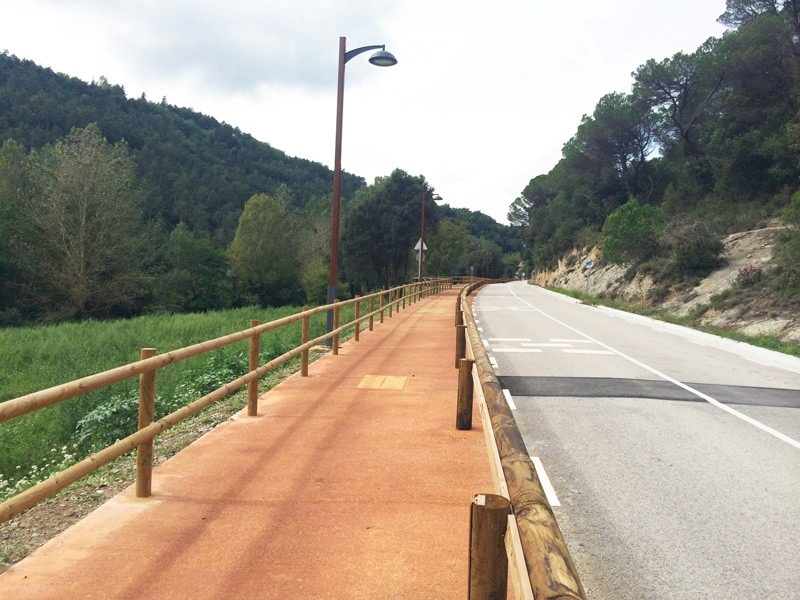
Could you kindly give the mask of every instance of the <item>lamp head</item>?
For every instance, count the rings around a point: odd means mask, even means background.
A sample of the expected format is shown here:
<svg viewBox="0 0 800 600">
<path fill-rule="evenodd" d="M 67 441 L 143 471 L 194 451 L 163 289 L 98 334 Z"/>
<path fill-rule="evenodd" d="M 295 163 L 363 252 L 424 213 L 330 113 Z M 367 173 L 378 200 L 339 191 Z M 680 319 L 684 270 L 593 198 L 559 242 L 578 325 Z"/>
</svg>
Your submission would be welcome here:
<svg viewBox="0 0 800 600">
<path fill-rule="evenodd" d="M 383 50 L 379 50 L 372 55 L 369 59 L 369 62 L 374 65 L 382 67 L 386 67 L 393 66 L 397 64 L 397 60 L 394 55 L 387 51 Z"/>
</svg>

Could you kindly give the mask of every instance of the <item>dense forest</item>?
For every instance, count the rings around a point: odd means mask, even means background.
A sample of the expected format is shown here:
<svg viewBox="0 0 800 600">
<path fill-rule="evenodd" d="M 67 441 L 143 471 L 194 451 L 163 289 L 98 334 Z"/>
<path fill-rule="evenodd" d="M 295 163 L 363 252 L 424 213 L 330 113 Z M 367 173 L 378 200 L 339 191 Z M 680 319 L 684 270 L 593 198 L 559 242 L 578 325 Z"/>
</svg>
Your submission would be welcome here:
<svg viewBox="0 0 800 600">
<path fill-rule="evenodd" d="M 288 155 L 229 125 L 188 109 L 140 98 L 128 99 L 123 88 L 102 78 L 89 84 L 3 52 L 0 58 L 0 324 L 125 316 L 148 312 L 205 310 L 250 304 L 318 303 L 325 300 L 330 242 L 332 172 L 324 165 Z M 421 194 L 434 191 L 422 176 L 412 176 L 399 169 L 369 186 L 361 177 L 345 173 L 342 182 L 341 290 L 349 294 L 406 281 L 417 274 L 412 249 L 420 234 Z M 428 203 L 426 210 L 426 274 L 477 274 L 493 277 L 513 274 L 520 259 L 519 232 L 480 213 Z M 448 261 L 435 260 L 437 245 L 451 242 L 455 230 L 459 251 L 448 250 Z M 439 223 L 447 223 L 448 237 L 437 239 Z"/>
<path fill-rule="evenodd" d="M 694 277 L 719 265 L 723 234 L 754 227 L 781 216 L 788 227 L 776 249 L 776 286 L 792 295 L 800 289 L 800 126 L 800 3 L 795 0 L 728 0 L 725 13 L 718 20 L 729 28 L 721 38 L 710 38 L 693 53 L 679 53 L 661 60 L 651 59 L 634 70 L 631 93 L 611 93 L 599 99 L 593 114 L 584 116 L 574 136 L 564 144 L 561 159 L 550 172 L 534 177 L 509 209 L 509 220 L 522 231 L 531 261 L 537 270 L 551 267 L 570 249 L 602 244 L 604 259 L 674 277 Z"/>
</svg>

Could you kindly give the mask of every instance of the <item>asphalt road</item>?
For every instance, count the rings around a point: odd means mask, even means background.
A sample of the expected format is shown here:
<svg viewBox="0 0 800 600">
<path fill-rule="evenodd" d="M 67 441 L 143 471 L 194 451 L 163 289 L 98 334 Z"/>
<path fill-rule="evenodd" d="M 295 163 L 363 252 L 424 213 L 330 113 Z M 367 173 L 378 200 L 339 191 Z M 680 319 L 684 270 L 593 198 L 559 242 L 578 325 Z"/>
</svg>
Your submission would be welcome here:
<svg viewBox="0 0 800 600">
<path fill-rule="evenodd" d="M 529 453 L 541 462 L 554 491 L 554 511 L 588 593 L 591 599 L 727 599 L 800 598 L 800 359 L 610 309 L 583 305 L 572 299 L 519 282 L 486 286 L 472 304 L 481 333 L 512 407 Z"/>
</svg>

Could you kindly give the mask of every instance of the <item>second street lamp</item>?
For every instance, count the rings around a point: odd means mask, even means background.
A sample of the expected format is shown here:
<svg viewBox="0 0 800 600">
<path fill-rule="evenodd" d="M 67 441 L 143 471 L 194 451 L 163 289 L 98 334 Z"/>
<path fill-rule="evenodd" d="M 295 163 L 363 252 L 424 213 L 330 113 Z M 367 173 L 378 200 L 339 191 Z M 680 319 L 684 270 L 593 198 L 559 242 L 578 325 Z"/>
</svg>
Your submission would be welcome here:
<svg viewBox="0 0 800 600">
<path fill-rule="evenodd" d="M 423 266 L 425 246 L 425 207 L 427 191 L 423 189 L 422 196 L 421 223 L 421 234 L 419 244 L 418 269 L 418 282 L 421 282 L 423 278 Z M 431 193 L 431 200 L 435 202 L 436 201 L 442 200 L 441 196 L 435 193 Z"/>
<path fill-rule="evenodd" d="M 338 252 L 340 213 L 341 179 L 341 156 L 344 84 L 345 64 L 352 58 L 364 52 L 371 50 L 378 50 L 369 58 L 369 62 L 377 66 L 386 67 L 395 65 L 398 61 L 393 55 L 385 50 L 385 45 L 376 45 L 366 46 L 346 51 L 346 37 L 339 37 L 339 46 L 337 105 L 335 143 L 334 184 L 332 204 L 332 220 L 329 276 L 327 302 L 331 304 L 336 298 L 337 292 L 338 266 Z M 333 312 L 328 310 L 327 321 L 327 332 L 333 331 Z"/>
</svg>

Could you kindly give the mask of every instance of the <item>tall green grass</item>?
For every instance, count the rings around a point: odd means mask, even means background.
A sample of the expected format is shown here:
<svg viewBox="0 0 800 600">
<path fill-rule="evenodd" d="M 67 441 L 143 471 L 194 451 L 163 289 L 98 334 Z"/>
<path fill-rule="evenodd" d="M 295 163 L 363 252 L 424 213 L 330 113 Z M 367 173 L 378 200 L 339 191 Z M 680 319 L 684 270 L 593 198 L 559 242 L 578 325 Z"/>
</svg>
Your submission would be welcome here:
<svg viewBox="0 0 800 600">
<path fill-rule="evenodd" d="M 184 315 L 157 315 L 107 322 L 90 321 L 38 327 L 0 329 L 0 402 L 139 360 L 140 347 L 154 347 L 161 353 L 247 329 L 252 318 L 264 323 L 300 312 L 298 307 L 248 308 Z M 130 409 L 138 391 L 138 378 L 134 378 L 0 424 L 0 474 L 7 487 L 20 481 L 35 483 L 64 462 L 84 457 L 105 438 L 136 427 L 130 422 Z M 247 372 L 248 340 L 159 369 L 157 375 L 157 412 L 159 416 Z M 261 335 L 261 362 L 266 362 L 299 345 L 302 325 L 298 322 Z M 323 313 L 311 319 L 311 337 L 317 337 L 325 331 L 325 317 Z M 105 437 L 95 436 L 92 427 L 107 429 Z M 349 315 L 342 314 L 342 322 L 353 318 L 348 310 Z"/>
</svg>

